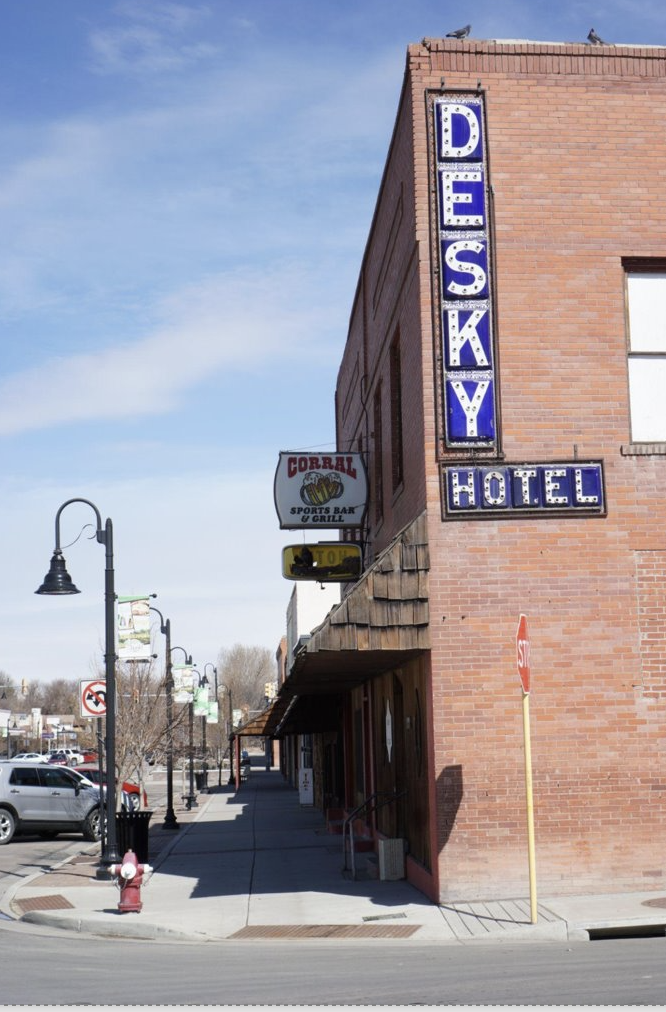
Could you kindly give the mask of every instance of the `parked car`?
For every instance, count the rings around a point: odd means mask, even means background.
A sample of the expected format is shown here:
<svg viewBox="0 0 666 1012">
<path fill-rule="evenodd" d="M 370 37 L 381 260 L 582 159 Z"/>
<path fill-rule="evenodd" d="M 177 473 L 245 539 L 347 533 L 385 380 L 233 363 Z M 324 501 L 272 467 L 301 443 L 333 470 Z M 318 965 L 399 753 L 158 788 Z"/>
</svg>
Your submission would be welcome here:
<svg viewBox="0 0 666 1012">
<path fill-rule="evenodd" d="M 100 790 L 90 783 L 86 784 L 70 770 L 42 762 L 29 763 L 6 760 L 0 762 L 0 845 L 8 844 L 16 834 L 36 833 L 45 838 L 53 838 L 62 832 L 81 832 L 86 840 L 97 841 L 101 836 Z"/>
<path fill-rule="evenodd" d="M 48 759 L 47 755 L 33 752 L 24 752 L 22 753 L 18 753 L 10 758 L 15 762 L 40 762 L 47 763 Z"/>
<path fill-rule="evenodd" d="M 138 811 L 141 807 L 141 792 L 138 785 L 130 781 L 123 781 L 121 786 L 122 794 L 122 808 L 127 811 Z M 82 763 L 72 767 L 72 772 L 82 775 L 97 786 L 100 784 L 100 770 L 98 764 Z M 144 808 L 148 808 L 148 799 L 145 790 L 143 792 L 143 804 Z"/>
<path fill-rule="evenodd" d="M 84 761 L 82 753 L 77 750 L 70 748 L 65 748 L 55 751 L 49 754 L 48 762 L 57 765 L 66 765 L 73 766 Z"/>
</svg>

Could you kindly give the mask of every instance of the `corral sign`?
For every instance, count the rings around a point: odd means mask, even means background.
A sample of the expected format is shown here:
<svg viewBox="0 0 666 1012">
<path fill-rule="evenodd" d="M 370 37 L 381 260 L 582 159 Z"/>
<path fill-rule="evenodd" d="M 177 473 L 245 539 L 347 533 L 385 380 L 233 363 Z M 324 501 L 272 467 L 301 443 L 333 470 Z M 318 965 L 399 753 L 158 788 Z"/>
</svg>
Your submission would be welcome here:
<svg viewBox="0 0 666 1012">
<path fill-rule="evenodd" d="M 281 529 L 321 528 L 356 528 L 361 526 L 367 506 L 368 481 L 361 453 L 310 454 L 290 451 L 280 452 L 274 483 L 274 498 Z"/>
</svg>

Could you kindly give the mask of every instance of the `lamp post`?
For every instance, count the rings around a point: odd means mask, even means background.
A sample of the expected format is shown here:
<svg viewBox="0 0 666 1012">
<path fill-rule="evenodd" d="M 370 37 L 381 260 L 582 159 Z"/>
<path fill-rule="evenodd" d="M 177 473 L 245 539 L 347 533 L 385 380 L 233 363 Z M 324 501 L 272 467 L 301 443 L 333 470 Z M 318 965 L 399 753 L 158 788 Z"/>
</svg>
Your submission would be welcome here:
<svg viewBox="0 0 666 1012">
<path fill-rule="evenodd" d="M 192 666 L 193 663 L 191 655 L 187 653 L 183 647 L 175 646 L 170 649 L 169 658 L 169 663 L 172 680 L 173 682 L 171 655 L 174 651 L 179 650 L 183 652 L 186 666 Z M 190 789 L 188 797 L 186 800 L 186 806 L 188 809 L 192 807 L 191 803 L 192 795 L 192 787 L 191 768 L 190 771 Z M 190 701 L 189 708 L 189 714 L 190 724 L 192 721 L 192 704 Z M 192 732 L 190 729 L 190 742 L 191 740 Z"/>
<path fill-rule="evenodd" d="M 202 781 L 204 788 L 207 788 L 207 760 L 206 758 L 207 752 L 206 729 L 208 712 L 201 715 L 201 738 L 202 756 L 203 760 L 202 765 Z M 205 673 L 205 665 L 204 671 L 199 684 L 200 688 L 209 685 L 208 679 Z M 208 698 L 206 693 L 206 704 L 208 704 Z"/>
<path fill-rule="evenodd" d="M 10 747 L 9 722 L 11 717 L 11 710 L 7 715 L 7 720 L 6 724 L 5 731 L 7 742 L 7 757 L 8 761 L 11 758 Z M 4 701 L 7 697 L 6 688 L 13 688 L 8 684 L 3 684 L 0 688 L 3 690 L 0 699 Z"/>
<path fill-rule="evenodd" d="M 8 741 L 10 734 L 16 738 L 18 738 L 20 734 L 20 730 L 17 724 L 16 716 L 14 716 L 13 721 L 11 732 L 8 725 Z M 15 744 L 14 755 L 18 754 L 20 750 L 18 747 L 18 740 Z M 9 750 L 8 749 L 8 758 L 12 758 L 9 754 Z"/>
<path fill-rule="evenodd" d="M 97 522 L 96 541 L 105 546 L 105 664 L 106 690 L 106 750 L 107 784 L 104 802 L 106 821 L 106 831 L 102 833 L 102 848 L 98 878 L 111 878 L 109 867 L 121 859 L 118 851 L 116 825 L 116 774 L 115 751 L 116 724 L 115 635 L 114 607 L 115 603 L 112 520 L 108 517 L 103 527 L 100 511 L 91 501 L 81 498 L 71 498 L 60 506 L 55 516 L 55 545 L 49 570 L 42 584 L 35 593 L 43 595 L 70 595 L 80 593 L 68 573 L 60 542 L 60 517 L 64 509 L 72 503 L 83 503 L 93 508 Z"/>
<path fill-rule="evenodd" d="M 161 625 L 160 630 L 166 639 L 165 654 L 165 668 L 166 719 L 167 741 L 166 759 L 167 773 L 167 806 L 163 826 L 166 830 L 176 830 L 180 829 L 173 806 L 173 678 L 171 654 L 172 649 L 184 649 L 177 647 L 171 648 L 171 635 L 170 620 L 164 618 L 160 610 L 150 605 L 150 610 L 156 612 L 159 616 Z"/>
<path fill-rule="evenodd" d="M 207 662 L 204 666 L 204 678 L 206 678 L 206 670 L 209 665 L 212 669 L 214 678 L 215 694 L 215 703 L 218 704 L 218 686 L 217 669 L 211 662 Z M 207 775 L 206 751 L 205 746 L 205 721 L 202 727 L 204 750 L 204 770 Z M 218 731 L 218 760 L 219 758 L 219 729 Z M 219 787 L 221 780 L 221 771 L 220 774 L 220 778 L 218 782 Z"/>
<path fill-rule="evenodd" d="M 222 688 L 224 689 L 228 697 L 229 731 L 228 735 L 229 747 L 229 757 L 230 769 L 228 785 L 233 785 L 235 782 L 233 763 L 233 748 L 232 744 L 233 722 L 233 711 L 232 696 L 230 688 L 223 683 L 220 683 Z"/>
<path fill-rule="evenodd" d="M 194 789 L 194 694 L 192 690 L 192 698 L 189 704 L 189 791 L 186 804 L 188 809 L 195 808 L 197 804 Z M 205 724 L 207 712 L 201 714 L 201 749 L 203 754 L 202 783 L 199 787 L 201 791 L 206 784 L 206 777 L 207 771 L 205 761 Z M 196 676 L 196 687 L 200 689 L 210 684 L 208 679 L 194 668 L 191 673 Z M 200 705 L 200 695 L 196 695 L 197 709 Z"/>
<path fill-rule="evenodd" d="M 189 737 L 189 792 L 186 801 L 186 808 L 189 810 L 197 805 L 196 796 L 194 792 L 194 697 L 194 690 L 189 705 L 188 725 Z M 197 684 L 200 685 L 200 673 L 193 668 L 193 674 L 197 674 Z"/>
</svg>

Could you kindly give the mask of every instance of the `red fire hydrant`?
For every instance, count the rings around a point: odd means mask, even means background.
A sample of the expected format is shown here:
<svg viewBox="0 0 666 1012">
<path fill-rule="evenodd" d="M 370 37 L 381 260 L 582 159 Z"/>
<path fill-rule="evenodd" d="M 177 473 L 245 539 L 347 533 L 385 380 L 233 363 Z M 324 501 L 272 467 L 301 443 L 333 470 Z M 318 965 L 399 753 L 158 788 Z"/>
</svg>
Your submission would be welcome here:
<svg viewBox="0 0 666 1012">
<path fill-rule="evenodd" d="M 116 879 L 116 883 L 120 889 L 120 901 L 117 909 L 122 912 L 140 912 L 142 908 L 141 889 L 144 874 L 152 872 L 152 867 L 147 864 L 139 864 L 135 852 L 128 850 L 122 858 L 122 864 L 112 864 L 109 871 Z"/>
</svg>

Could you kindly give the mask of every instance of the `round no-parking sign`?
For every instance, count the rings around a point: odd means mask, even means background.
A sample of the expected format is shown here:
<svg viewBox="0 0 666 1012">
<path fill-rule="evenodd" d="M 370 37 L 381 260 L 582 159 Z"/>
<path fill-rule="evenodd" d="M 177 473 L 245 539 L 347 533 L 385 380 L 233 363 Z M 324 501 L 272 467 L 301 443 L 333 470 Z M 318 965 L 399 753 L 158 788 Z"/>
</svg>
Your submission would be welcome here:
<svg viewBox="0 0 666 1012">
<path fill-rule="evenodd" d="M 80 694 L 81 712 L 82 717 L 100 717 L 106 715 L 106 681 L 98 679 L 93 681 L 89 680 L 80 682 L 81 690 Z"/>
</svg>

